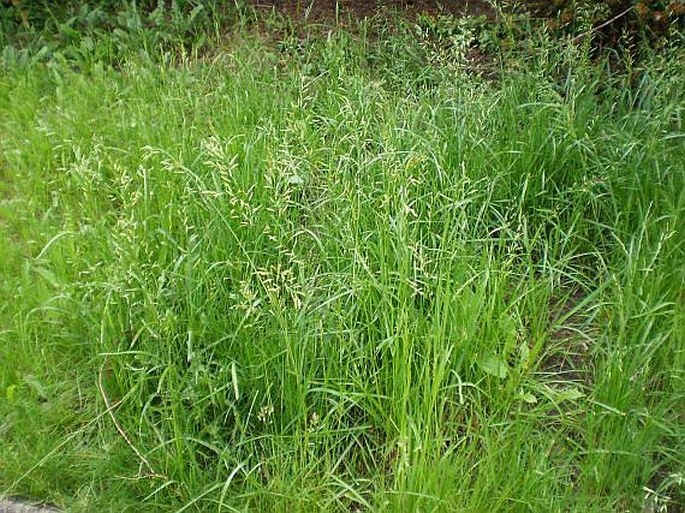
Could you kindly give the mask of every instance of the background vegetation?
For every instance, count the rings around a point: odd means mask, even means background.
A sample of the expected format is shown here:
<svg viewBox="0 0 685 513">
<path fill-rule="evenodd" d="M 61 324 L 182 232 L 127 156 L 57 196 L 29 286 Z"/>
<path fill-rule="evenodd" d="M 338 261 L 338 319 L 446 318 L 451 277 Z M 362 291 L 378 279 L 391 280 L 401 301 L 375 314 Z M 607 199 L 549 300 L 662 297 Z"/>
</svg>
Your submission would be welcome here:
<svg viewBox="0 0 685 513">
<path fill-rule="evenodd" d="M 586 39 L 551 37 L 547 29 L 509 15 L 494 25 L 471 19 L 363 22 L 353 31 L 291 33 L 288 21 L 273 17 L 256 23 L 248 9 L 211 10 L 203 4 L 83 6 L 44 18 L 26 3 L 2 12 L 0 103 L 0 494 L 52 502 L 70 511 L 679 511 L 685 504 L 685 266 L 685 148 L 683 144 L 683 52 L 676 26 L 657 52 L 645 45 L 603 53 Z"/>
</svg>

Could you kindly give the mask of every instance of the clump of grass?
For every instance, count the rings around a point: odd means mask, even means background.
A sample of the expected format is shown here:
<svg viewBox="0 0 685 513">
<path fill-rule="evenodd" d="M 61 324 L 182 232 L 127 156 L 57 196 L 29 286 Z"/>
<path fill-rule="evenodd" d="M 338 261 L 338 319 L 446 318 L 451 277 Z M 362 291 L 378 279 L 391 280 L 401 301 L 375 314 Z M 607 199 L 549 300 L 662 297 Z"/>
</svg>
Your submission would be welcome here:
<svg viewBox="0 0 685 513">
<path fill-rule="evenodd" d="M 676 507 L 683 502 L 683 231 L 685 212 L 682 131 L 682 59 L 655 56 L 630 76 L 612 74 L 548 40 L 548 52 L 490 83 L 452 68 L 420 68 L 415 57 L 421 48 L 397 34 L 370 42 L 332 31 L 289 56 L 248 35 L 211 59 L 163 62 L 134 55 L 115 62 L 6 61 L 0 85 L 2 140 L 2 343 L 0 347 L 0 481 L 4 494 L 43 498 L 77 510 L 457 510 L 637 510 L 648 505 Z"/>
</svg>

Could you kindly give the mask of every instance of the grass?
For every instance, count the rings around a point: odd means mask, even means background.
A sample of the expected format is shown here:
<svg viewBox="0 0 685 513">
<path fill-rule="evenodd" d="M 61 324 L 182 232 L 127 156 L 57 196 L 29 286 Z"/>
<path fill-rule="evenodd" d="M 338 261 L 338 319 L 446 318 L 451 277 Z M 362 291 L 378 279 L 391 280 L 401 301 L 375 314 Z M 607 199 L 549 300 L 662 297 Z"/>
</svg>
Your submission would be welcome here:
<svg viewBox="0 0 685 513">
<path fill-rule="evenodd" d="M 486 81 L 450 65 L 430 66 L 431 55 L 396 31 L 369 38 L 338 31 L 278 47 L 240 29 L 221 48 L 188 58 L 131 51 L 118 56 L 4 48 L 0 83 L 0 227 L 0 494 L 50 501 L 72 511 L 673 511 L 685 506 L 685 265 L 685 152 L 682 136 L 684 58 L 678 49 L 652 56 L 625 72 L 592 63 L 575 47 L 531 37 L 537 51 L 510 56 L 498 81 Z"/>
</svg>

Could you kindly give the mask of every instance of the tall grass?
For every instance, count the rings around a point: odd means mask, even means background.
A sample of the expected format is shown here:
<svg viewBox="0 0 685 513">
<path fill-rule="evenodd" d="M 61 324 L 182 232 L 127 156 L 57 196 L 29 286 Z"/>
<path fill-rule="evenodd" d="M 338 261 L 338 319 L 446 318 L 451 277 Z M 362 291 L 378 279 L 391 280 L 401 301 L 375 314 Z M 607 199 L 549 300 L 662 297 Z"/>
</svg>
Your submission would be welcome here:
<svg viewBox="0 0 685 513">
<path fill-rule="evenodd" d="M 685 152 L 682 141 L 683 69 L 678 53 L 655 56 L 629 74 L 613 73 L 550 41 L 525 62 L 522 56 L 493 83 L 453 69 L 419 65 L 420 49 L 396 34 L 369 41 L 335 31 L 280 50 L 243 32 L 210 58 L 148 59 L 134 53 L 112 66 L 98 60 L 21 59 L 6 51 L 0 80 L 1 210 L 0 481 L 2 493 L 52 501 L 72 511 L 363 511 L 635 511 L 684 505 L 685 301 Z"/>
</svg>

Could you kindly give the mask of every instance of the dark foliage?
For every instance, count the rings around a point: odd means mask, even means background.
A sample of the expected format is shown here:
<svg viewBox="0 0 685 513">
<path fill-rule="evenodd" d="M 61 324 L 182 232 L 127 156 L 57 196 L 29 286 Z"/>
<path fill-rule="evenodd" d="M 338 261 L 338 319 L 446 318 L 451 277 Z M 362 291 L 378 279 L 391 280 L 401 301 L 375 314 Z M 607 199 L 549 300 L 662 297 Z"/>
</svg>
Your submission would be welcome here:
<svg viewBox="0 0 685 513">
<path fill-rule="evenodd" d="M 549 18 L 548 24 L 551 29 L 578 33 L 585 27 L 591 26 L 593 39 L 598 46 L 616 46 L 624 37 L 633 40 L 637 37 L 657 45 L 683 28 L 683 22 L 685 18 L 685 0 L 560 0 L 546 1 L 534 0 L 526 3 L 537 14 Z"/>
</svg>

